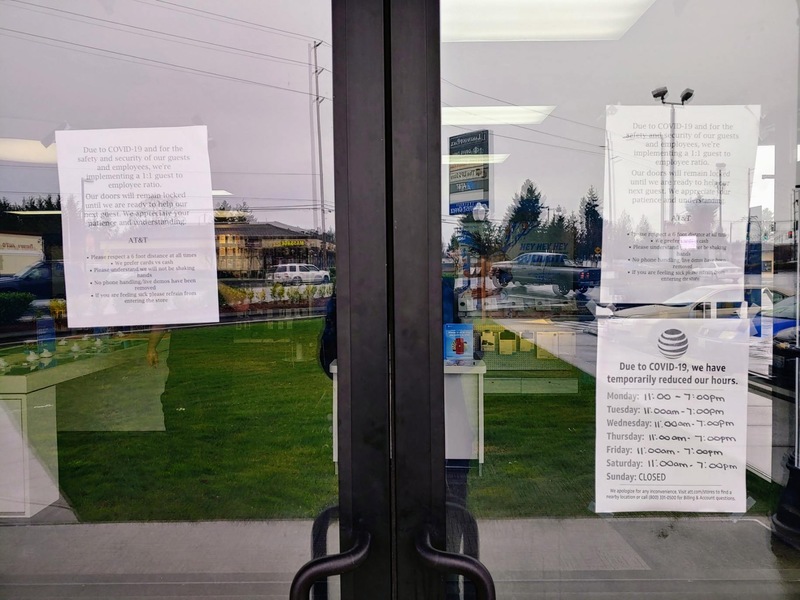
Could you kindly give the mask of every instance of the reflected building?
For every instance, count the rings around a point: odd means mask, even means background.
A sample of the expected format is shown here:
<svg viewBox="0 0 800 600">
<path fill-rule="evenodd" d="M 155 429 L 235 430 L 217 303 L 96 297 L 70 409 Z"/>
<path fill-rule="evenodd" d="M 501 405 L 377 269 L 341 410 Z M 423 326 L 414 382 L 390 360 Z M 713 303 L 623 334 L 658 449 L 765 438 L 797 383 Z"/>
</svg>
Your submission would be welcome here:
<svg viewBox="0 0 800 600">
<path fill-rule="evenodd" d="M 333 265 L 335 255 L 335 244 L 329 241 L 323 254 L 323 239 L 320 233 L 280 223 L 216 223 L 215 231 L 218 271 L 233 277 L 262 277 L 269 266 L 289 262 L 295 262 L 313 264 L 317 266 Z"/>
</svg>

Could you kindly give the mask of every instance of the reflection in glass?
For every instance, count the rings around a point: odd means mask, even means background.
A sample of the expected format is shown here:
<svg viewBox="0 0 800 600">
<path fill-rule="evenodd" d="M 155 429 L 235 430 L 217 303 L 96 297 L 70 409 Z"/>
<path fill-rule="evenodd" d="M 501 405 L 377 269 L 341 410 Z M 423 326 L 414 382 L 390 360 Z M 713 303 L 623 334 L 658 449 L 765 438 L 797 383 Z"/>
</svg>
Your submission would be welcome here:
<svg viewBox="0 0 800 600">
<path fill-rule="evenodd" d="M 782 2 L 765 9 L 756 3 L 696 3 L 659 0 L 634 7 L 618 33 L 604 37 L 576 32 L 577 6 L 550 8 L 547 33 L 505 21 L 501 5 L 482 19 L 443 4 L 442 63 L 443 149 L 455 138 L 486 130 L 494 154 L 507 157 L 487 174 L 444 169 L 442 190 L 443 278 L 452 281 L 453 323 L 471 324 L 484 366 L 484 462 L 467 464 L 466 507 L 477 520 L 481 559 L 493 573 L 501 599 L 549 591 L 569 595 L 619 594 L 716 597 L 795 596 L 789 570 L 800 564 L 798 551 L 770 545 L 768 529 L 786 473 L 785 460 L 794 443 L 796 284 L 796 211 L 790 199 L 796 176 L 797 42 L 796 3 Z M 737 521 L 725 493 L 695 498 L 685 489 L 681 508 L 660 477 L 676 477 L 683 465 L 701 486 L 712 480 L 698 472 L 700 462 L 725 464 L 741 485 L 734 513 L 747 513 L 746 521 Z M 734 386 L 734 391 L 705 390 L 704 397 L 730 397 L 727 410 L 696 416 L 687 409 L 721 410 L 722 403 L 700 407 L 675 395 L 704 393 L 675 384 L 655 392 L 673 395 L 672 403 L 644 400 L 640 377 L 670 377 L 669 368 L 697 370 L 691 385 Z M 449 120 L 456 108 L 478 114 L 486 107 L 553 107 L 537 124 L 473 119 L 467 125 Z M 472 186 L 489 190 L 487 220 L 471 219 L 470 207 L 452 208 Z M 656 85 L 693 91 L 673 106 L 652 91 Z M 638 496 L 674 504 L 627 510 L 617 504 Z M 722 447 L 697 419 L 737 431 L 721 434 L 736 451 Z M 739 587 L 719 584 L 703 574 L 713 570 L 742 580 Z M 759 56 L 729 40 L 758 40 Z M 668 419 L 670 439 L 656 444 Z M 645 421 L 662 425 L 659 431 L 643 431 Z M 701 510 L 717 511 L 714 518 L 699 517 Z M 749 569 L 757 563 L 767 569 L 759 575 Z M 667 465 L 646 469 L 645 460 Z"/>
<path fill-rule="evenodd" d="M 101 3 L 64 12 L 60 6 L 2 6 L 3 23 L 17 33 L 0 41 L 1 55 L 18 57 L 1 68 L 6 86 L 21 92 L 4 104 L 0 122 L 0 443 L 0 518 L 4 524 L 41 526 L 1 528 L 3 577 L 31 586 L 46 574 L 72 581 L 80 573 L 89 580 L 138 572 L 144 585 L 151 579 L 210 582 L 229 572 L 290 573 L 308 560 L 312 517 L 336 501 L 337 483 L 332 460 L 332 385 L 319 361 L 319 340 L 336 278 L 336 238 L 333 229 L 331 69 L 330 11 L 251 2 L 232 9 Z M 269 574 L 256 593 L 288 590 L 288 582 Z M 281 265 L 295 265 L 299 279 L 279 280 L 269 277 Z M 110 546 L 128 549 L 125 557 L 106 551 Z M 250 533 L 243 520 L 260 522 Z M 44 86 L 58 94 L 33 94 Z"/>
</svg>

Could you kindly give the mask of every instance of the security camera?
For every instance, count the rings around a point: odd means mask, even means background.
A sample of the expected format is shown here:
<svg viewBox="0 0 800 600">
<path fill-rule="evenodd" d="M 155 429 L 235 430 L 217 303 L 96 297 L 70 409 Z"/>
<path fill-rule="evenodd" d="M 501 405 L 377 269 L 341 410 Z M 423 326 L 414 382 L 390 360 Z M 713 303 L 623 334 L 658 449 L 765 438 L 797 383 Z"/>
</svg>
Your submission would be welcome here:
<svg viewBox="0 0 800 600">
<path fill-rule="evenodd" d="M 660 87 L 652 91 L 652 95 L 654 99 L 661 100 L 663 103 L 668 93 L 667 87 Z"/>
<path fill-rule="evenodd" d="M 687 88 L 681 93 L 680 98 L 682 104 L 683 104 L 687 102 L 692 98 L 694 94 L 694 90 L 690 88 Z"/>
</svg>

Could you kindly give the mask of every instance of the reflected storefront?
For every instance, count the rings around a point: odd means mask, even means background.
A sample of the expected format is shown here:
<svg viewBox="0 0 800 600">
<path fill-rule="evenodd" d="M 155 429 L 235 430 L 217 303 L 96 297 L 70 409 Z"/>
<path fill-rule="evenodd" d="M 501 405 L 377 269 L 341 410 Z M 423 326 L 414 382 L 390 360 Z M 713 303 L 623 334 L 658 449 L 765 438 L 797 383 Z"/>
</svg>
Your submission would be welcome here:
<svg viewBox="0 0 800 600">
<path fill-rule="evenodd" d="M 0 596 L 9 598 L 118 597 L 505 598 L 795 598 L 800 592 L 800 481 L 797 454 L 798 276 L 798 4 L 792 0 L 650 0 L 482 2 L 437 1 L 312 3 L 87 1 L 73 4 L 4 2 L 0 70 L 9 93 L 0 108 Z"/>
<path fill-rule="evenodd" d="M 322 266 L 325 255 L 327 258 L 326 265 L 333 266 L 335 262 L 335 245 L 327 235 L 325 241 L 318 233 L 276 223 L 241 223 L 237 224 L 219 223 L 215 225 L 218 270 L 232 277 L 243 278 L 263 278 L 266 272 L 271 266 L 286 263 L 307 263 Z"/>
<path fill-rule="evenodd" d="M 266 267 L 282 263 L 308 263 L 335 272 L 335 243 L 322 241 L 322 209 L 333 215 L 330 9 L 251 3 L 225 17 L 222 4 L 148 5 L 125 3 L 3 4 L 2 73 L 7 94 L 0 107 L 0 274 L 0 552 L 2 597 L 65 597 L 78 588 L 95 597 L 160 593 L 186 596 L 286 593 L 293 574 L 308 559 L 313 517 L 337 501 L 337 477 L 331 458 L 332 385 L 318 363 L 319 341 L 335 281 L 304 281 L 297 285 L 266 282 Z"/>
<path fill-rule="evenodd" d="M 500 597 L 592 597 L 601 590 L 619 597 L 646 597 L 657 590 L 669 597 L 790 597 L 795 551 L 770 542 L 769 529 L 777 526 L 781 540 L 796 543 L 795 495 L 779 497 L 795 454 L 795 378 L 797 260 L 795 255 L 797 152 L 797 6 L 792 1 L 763 7 L 743 1 L 731 13 L 716 2 L 618 2 L 614 12 L 600 3 L 586 3 L 581 14 L 535 2 L 513 8 L 473 6 L 475 12 L 442 12 L 442 147 L 451 149 L 443 174 L 443 238 L 455 265 L 451 273 L 455 311 L 446 321 L 462 323 L 475 346 L 473 359 L 454 362 L 484 366 L 480 443 L 483 464 L 470 469 L 465 504 L 477 518 L 482 562 L 492 571 Z M 488 138 L 487 150 L 463 149 L 463 139 Z M 717 578 L 739 580 L 735 586 L 718 585 Z M 657 557 L 669 545 L 670 561 Z"/>
</svg>

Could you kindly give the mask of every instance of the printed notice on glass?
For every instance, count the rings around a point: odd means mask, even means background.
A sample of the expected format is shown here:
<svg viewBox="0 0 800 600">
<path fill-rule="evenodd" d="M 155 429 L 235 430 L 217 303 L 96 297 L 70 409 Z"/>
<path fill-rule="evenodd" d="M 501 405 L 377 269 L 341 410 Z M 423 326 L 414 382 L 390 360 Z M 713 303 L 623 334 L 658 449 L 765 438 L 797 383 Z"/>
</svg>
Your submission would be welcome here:
<svg viewBox="0 0 800 600">
<path fill-rule="evenodd" d="M 215 322 L 219 321 L 214 232 L 214 220 L 206 126 L 186 127 L 71 131 L 57 131 L 56 136 L 61 197 L 68 327 L 88 327 Z"/>
<path fill-rule="evenodd" d="M 760 106 L 666 106 L 607 106 L 606 153 L 603 217 L 601 303 L 667 303 L 676 294 L 699 296 L 705 292 L 698 286 L 725 284 L 726 300 L 735 301 L 742 297 L 750 192 L 757 148 L 760 114 Z"/>
<path fill-rule="evenodd" d="M 596 470 L 596 512 L 603 513 L 637 511 L 746 512 L 745 476 L 746 472 L 747 381 L 749 319 L 609 319 L 598 323 Z"/>
</svg>

